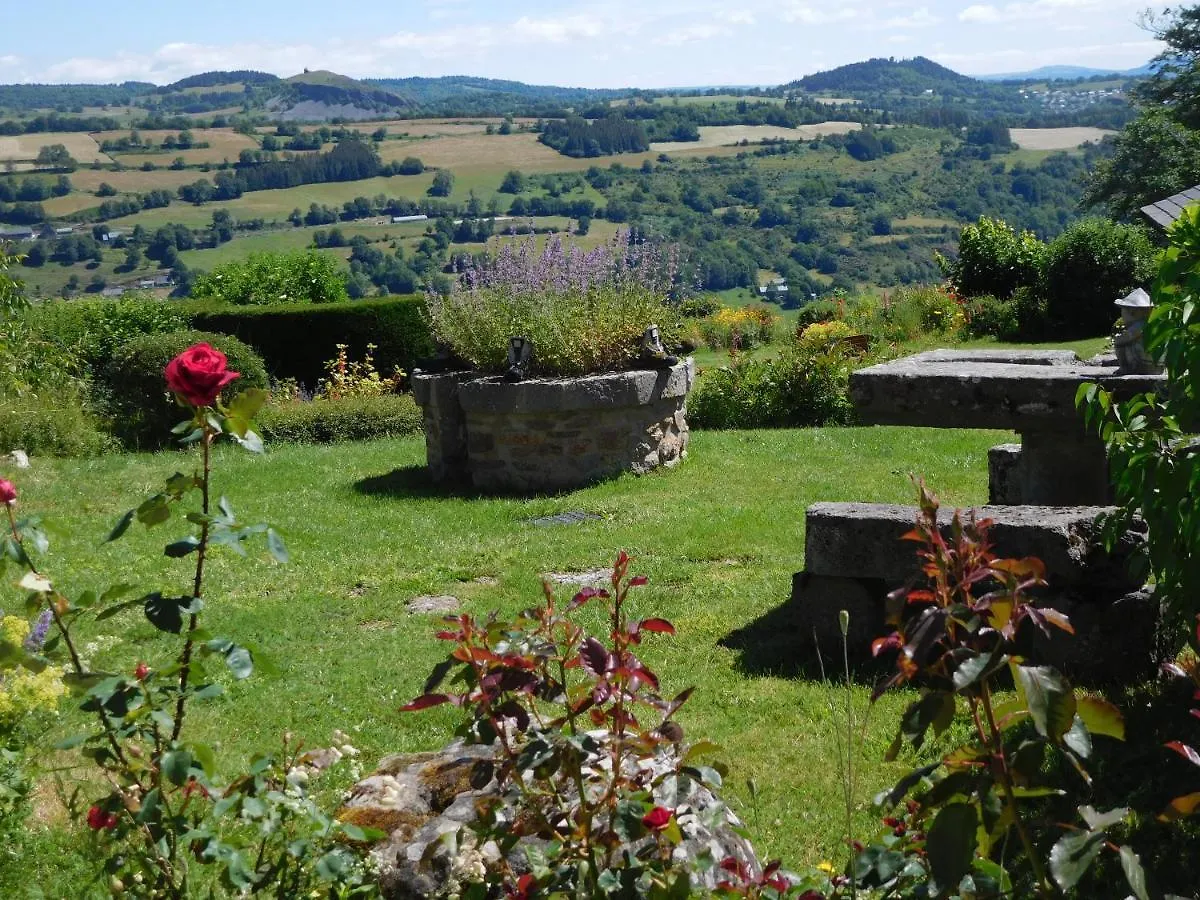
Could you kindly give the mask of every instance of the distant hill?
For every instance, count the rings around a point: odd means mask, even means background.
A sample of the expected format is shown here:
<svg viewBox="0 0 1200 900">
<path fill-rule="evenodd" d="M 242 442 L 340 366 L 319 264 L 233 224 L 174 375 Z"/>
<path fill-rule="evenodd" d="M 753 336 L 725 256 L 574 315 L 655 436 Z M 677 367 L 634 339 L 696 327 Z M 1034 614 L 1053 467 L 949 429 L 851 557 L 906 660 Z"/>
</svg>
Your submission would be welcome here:
<svg viewBox="0 0 1200 900">
<path fill-rule="evenodd" d="M 522 106 L 547 104 L 562 107 L 584 106 L 630 95 L 633 90 L 590 89 L 540 85 L 532 85 L 516 81 L 457 75 L 433 78 L 423 77 L 376 79 L 364 79 L 364 83 L 393 91 L 411 99 L 420 107 L 449 114 L 492 113 L 506 103 Z"/>
<path fill-rule="evenodd" d="M 157 93 L 164 94 L 192 89 L 211 87 L 215 90 L 234 84 L 271 84 L 280 80 L 275 74 L 253 70 L 237 70 L 235 71 L 212 71 L 186 77 L 172 84 L 158 88 Z"/>
<path fill-rule="evenodd" d="M 806 76 L 784 87 L 815 93 L 830 92 L 850 95 L 892 92 L 903 94 L 920 94 L 930 90 L 941 94 L 948 89 L 961 90 L 975 80 L 918 55 L 911 59 L 875 58 Z"/>
<path fill-rule="evenodd" d="M 382 114 L 401 113 L 412 109 L 414 105 L 412 99 L 390 89 L 360 81 L 325 70 L 317 70 L 296 75 L 283 80 L 278 86 L 280 90 L 265 105 L 285 120 L 313 120 L 339 118 L 354 120 L 374 118 Z"/>
<path fill-rule="evenodd" d="M 1136 68 L 1123 70 L 1064 65 L 1056 65 L 1046 66 L 1024 72 L 978 75 L 973 77 L 983 81 L 1033 81 L 1056 80 L 1077 80 L 1101 77 L 1141 77 L 1153 74 L 1157 67 L 1154 63 L 1148 63 Z"/>
</svg>

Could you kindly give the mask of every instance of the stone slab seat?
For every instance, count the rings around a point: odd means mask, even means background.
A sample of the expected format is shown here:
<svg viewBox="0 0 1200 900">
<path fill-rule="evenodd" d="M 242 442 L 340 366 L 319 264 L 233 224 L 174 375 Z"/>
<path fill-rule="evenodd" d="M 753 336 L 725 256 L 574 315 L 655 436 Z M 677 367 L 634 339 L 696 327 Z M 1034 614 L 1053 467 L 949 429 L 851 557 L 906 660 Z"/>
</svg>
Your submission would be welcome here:
<svg viewBox="0 0 1200 900">
<path fill-rule="evenodd" d="M 1120 399 L 1160 389 L 1165 382 L 1163 376 L 1139 375 L 1117 375 L 1114 367 L 1082 361 L 1072 351 L 978 350 L 972 351 L 934 350 L 858 370 L 850 375 L 850 396 L 864 424 L 1016 430 L 1082 431 L 1082 418 L 1074 405 L 1079 384 L 1098 381 Z"/>
<path fill-rule="evenodd" d="M 1096 518 L 1109 507 L 1051 507 L 1023 506 L 984 506 L 976 509 L 977 517 L 994 520 L 990 533 L 996 555 L 1011 558 L 1037 556 L 1045 563 L 1047 580 L 1053 588 L 1097 586 L 1109 591 L 1114 589 L 1135 590 L 1142 584 L 1128 573 L 1127 558 L 1137 538 L 1132 537 L 1110 555 L 1099 542 Z M 916 543 L 899 539 L 913 528 L 919 511 L 911 506 L 863 503 L 816 503 L 806 511 L 805 571 L 814 575 L 880 579 L 896 587 L 906 582 L 917 570 Z M 955 510 L 943 507 L 939 512 L 939 523 L 946 535 Z"/>
<path fill-rule="evenodd" d="M 1142 537 L 1130 531 L 1111 554 L 1100 544 L 1095 519 L 1105 507 L 983 506 L 976 515 L 992 519 L 993 552 L 1012 559 L 1035 555 L 1045 563 L 1048 586 L 1036 592 L 1038 602 L 1066 613 L 1076 634 L 1033 638 L 1037 659 L 1056 665 L 1073 678 L 1088 684 L 1129 683 L 1151 676 L 1160 661 L 1173 652 L 1164 643 L 1159 605 L 1152 591 L 1130 574 L 1127 559 Z M 861 503 L 818 503 L 807 509 L 805 571 L 795 575 L 786 621 L 799 658 L 812 658 L 817 647 L 826 660 L 842 657 L 838 610 L 849 611 L 848 657 L 858 665 L 868 660 L 871 641 L 889 630 L 884 618 L 887 593 L 908 583 L 918 572 L 917 543 L 899 539 L 913 528 L 919 511 L 914 507 Z M 954 510 L 939 510 L 939 526 L 947 530 Z"/>
</svg>

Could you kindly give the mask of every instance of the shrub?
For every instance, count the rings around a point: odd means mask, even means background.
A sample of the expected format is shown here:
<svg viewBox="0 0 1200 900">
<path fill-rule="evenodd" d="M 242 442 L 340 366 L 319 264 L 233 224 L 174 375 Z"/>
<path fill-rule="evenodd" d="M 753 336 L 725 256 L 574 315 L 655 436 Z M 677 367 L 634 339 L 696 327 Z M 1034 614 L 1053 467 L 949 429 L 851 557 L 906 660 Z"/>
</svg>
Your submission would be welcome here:
<svg viewBox="0 0 1200 900">
<path fill-rule="evenodd" d="M 964 307 L 966 321 L 965 330 L 968 335 L 974 337 L 996 336 L 1004 340 L 1013 340 L 1019 331 L 1018 306 L 1014 299 L 1002 300 L 990 295 L 983 295 L 965 300 Z"/>
<path fill-rule="evenodd" d="M 1088 219 L 1073 224 L 1049 245 L 1044 266 L 1043 289 L 1046 300 L 1046 325 L 1048 339 L 1065 339 L 1097 336 L 1107 333 L 1114 317 L 1113 301 L 1149 281 L 1154 273 L 1155 250 L 1141 227 L 1119 224 L 1101 219 Z"/>
<path fill-rule="evenodd" d="M 328 376 L 319 383 L 318 392 L 322 398 L 331 400 L 375 397 L 396 392 L 401 388 L 404 372 L 397 368 L 389 377 L 382 376 L 375 367 L 374 358 L 375 344 L 368 344 L 362 360 L 350 359 L 345 344 L 338 344 L 338 355 L 326 365 Z"/>
<path fill-rule="evenodd" d="M 114 433 L 127 446 L 145 449 L 163 446 L 170 437 L 169 431 L 182 417 L 182 413 L 164 387 L 163 372 L 167 363 L 191 345 L 205 341 L 228 356 L 228 368 L 241 374 L 230 390 L 236 392 L 255 387 L 266 388 L 268 381 L 264 363 L 254 350 L 236 338 L 221 334 L 196 331 L 177 331 L 168 333 L 141 336 L 121 346 L 101 374 L 108 396 L 107 401 Z"/>
<path fill-rule="evenodd" d="M 1041 277 L 1047 247 L 1030 232 L 1017 232 L 1005 222 L 984 216 L 975 224 L 964 227 L 960 237 L 958 258 L 951 263 L 939 255 L 937 259 L 958 296 L 969 297 L 988 294 L 1007 300 L 1019 286 L 1037 284 Z"/>
<path fill-rule="evenodd" d="M 297 251 L 289 253 L 268 253 L 252 254 L 246 259 L 228 263 L 196 279 L 191 291 L 193 298 L 237 305 L 256 305 L 300 303 L 329 303 L 348 300 L 344 275 L 332 256 L 313 251 Z"/>
<path fill-rule="evenodd" d="M 139 296 L 135 295 L 110 300 L 52 301 L 38 305 L 27 316 L 30 326 L 41 336 L 72 356 L 90 373 L 108 362 L 120 346 L 139 336 L 187 329 L 187 317 L 176 303 L 160 300 L 150 295 Z"/>
<path fill-rule="evenodd" d="M 389 394 L 373 397 L 358 397 L 277 403 L 273 402 L 264 408 L 257 417 L 263 438 L 273 442 L 305 443 L 332 443 L 405 436 L 422 431 L 422 413 L 410 395 Z"/>
<path fill-rule="evenodd" d="M 538 374 L 573 376 L 627 368 L 638 352 L 640 340 L 647 326 L 659 325 L 669 342 L 677 328 L 677 313 L 666 302 L 675 285 L 677 266 L 674 252 L 664 252 L 654 245 L 633 243 L 627 233 L 619 233 L 608 246 L 588 252 L 553 235 L 539 253 L 535 237 L 505 244 L 497 255 L 463 272 L 463 286 L 444 296 L 432 293 L 427 297 L 433 333 L 462 357 L 487 372 L 504 372 L 510 337 L 523 336 L 533 341 L 532 371 Z"/>
<path fill-rule="evenodd" d="M 344 344 L 351 355 L 362 356 L 369 344 L 376 344 L 375 363 L 382 371 L 389 372 L 398 367 L 409 371 L 417 359 L 433 352 L 433 344 L 424 315 L 424 299 L 416 296 L 398 296 L 378 299 L 318 305 L 304 304 L 264 307 L 230 308 L 194 312 L 191 317 L 193 327 L 233 335 L 255 348 L 262 354 L 272 374 L 278 377 L 295 378 L 312 387 L 326 373 L 326 362 L 337 355 L 338 344 Z"/>
<path fill-rule="evenodd" d="M 750 306 L 742 308 L 723 308 L 700 322 L 700 330 L 706 344 L 712 349 L 734 349 L 747 350 L 770 342 L 779 318 L 764 306 Z"/>
<path fill-rule="evenodd" d="M 688 404 L 688 418 L 693 427 L 720 429 L 815 426 L 848 423 L 853 415 L 848 393 L 849 374 L 853 366 L 854 354 L 847 345 L 835 341 L 824 347 L 816 348 L 800 344 L 787 348 L 775 359 L 759 360 L 739 356 L 728 366 L 705 371 L 699 379 Z"/>
<path fill-rule="evenodd" d="M 114 441 L 102 428 L 98 419 L 89 408 L 80 390 L 67 387 L 46 389 L 35 394 L 12 395 L 0 399 L 0 453 L 20 449 L 34 455 L 73 457 L 95 456 L 113 448 Z"/>
</svg>

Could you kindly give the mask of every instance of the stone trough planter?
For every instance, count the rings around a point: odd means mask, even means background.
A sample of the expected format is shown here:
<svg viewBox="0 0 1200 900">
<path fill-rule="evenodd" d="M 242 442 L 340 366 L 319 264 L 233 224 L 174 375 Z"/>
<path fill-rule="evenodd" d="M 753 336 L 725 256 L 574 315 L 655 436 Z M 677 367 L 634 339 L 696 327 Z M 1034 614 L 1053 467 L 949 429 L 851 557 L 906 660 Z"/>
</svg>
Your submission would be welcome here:
<svg viewBox="0 0 1200 900">
<path fill-rule="evenodd" d="M 686 400 L 695 378 L 695 365 L 690 357 L 669 369 L 632 371 L 563 379 L 532 379 L 517 383 L 462 372 L 413 376 L 414 397 L 424 412 L 428 468 L 435 481 L 465 481 L 483 490 L 529 492 L 567 490 L 628 471 L 641 475 L 661 466 L 671 467 L 686 457 L 689 433 L 686 417 Z"/>
</svg>

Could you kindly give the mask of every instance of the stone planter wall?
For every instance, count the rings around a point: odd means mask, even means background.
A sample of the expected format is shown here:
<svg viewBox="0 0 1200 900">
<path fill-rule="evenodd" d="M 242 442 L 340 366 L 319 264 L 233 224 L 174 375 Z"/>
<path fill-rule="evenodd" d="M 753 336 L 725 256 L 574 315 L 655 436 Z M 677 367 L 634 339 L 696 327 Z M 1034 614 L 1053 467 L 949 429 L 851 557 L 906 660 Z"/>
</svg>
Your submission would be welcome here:
<svg viewBox="0 0 1200 900">
<path fill-rule="evenodd" d="M 673 466 L 686 456 L 689 433 L 686 417 L 686 399 L 696 373 L 690 358 L 668 370 L 623 372 L 567 379 L 533 379 L 513 384 L 496 377 L 482 378 L 462 373 L 414 377 L 414 395 L 424 411 L 429 469 L 435 480 L 466 479 L 479 489 L 526 492 L 571 489 L 626 471 L 642 474 L 660 466 Z"/>
</svg>

